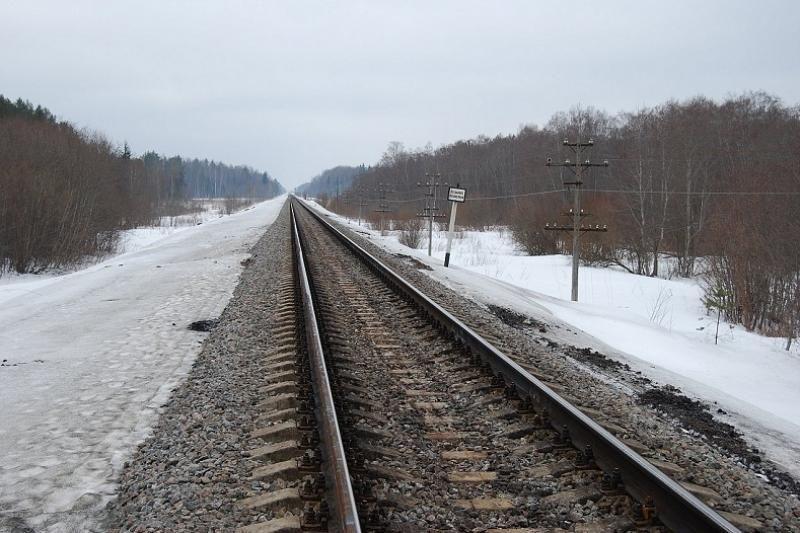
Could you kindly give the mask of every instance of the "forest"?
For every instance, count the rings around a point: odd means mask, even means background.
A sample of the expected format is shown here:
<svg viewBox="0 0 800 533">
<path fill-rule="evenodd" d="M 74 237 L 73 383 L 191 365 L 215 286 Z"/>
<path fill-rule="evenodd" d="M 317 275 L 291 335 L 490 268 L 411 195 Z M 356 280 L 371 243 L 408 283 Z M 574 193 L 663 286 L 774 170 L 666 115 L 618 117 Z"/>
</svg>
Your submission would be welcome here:
<svg viewBox="0 0 800 533">
<path fill-rule="evenodd" d="M 74 266 L 88 258 L 100 256 L 115 250 L 120 230 L 153 224 L 162 216 L 186 211 L 188 199 L 202 197 L 271 198 L 283 192 L 282 186 L 267 174 L 244 166 L 231 166 L 220 163 L 161 156 L 151 150 L 136 158 L 127 144 L 116 146 L 99 133 L 79 129 L 67 121 L 60 121 L 47 109 L 20 99 L 13 101 L 0 95 L 0 273 L 11 270 L 22 273 Z"/>
<path fill-rule="evenodd" d="M 308 182 L 296 187 L 294 192 L 299 195 L 306 195 L 315 197 L 324 196 L 334 196 L 348 189 L 356 177 L 366 171 L 366 167 L 362 165 L 357 167 L 349 166 L 338 166 L 324 171 L 313 178 Z"/>
<path fill-rule="evenodd" d="M 375 211 L 383 189 L 395 220 L 412 220 L 424 206 L 427 180 L 438 182 L 439 205 L 445 213 L 446 183 L 467 188 L 467 202 L 458 210 L 459 222 L 467 227 L 508 226 L 521 249 L 530 254 L 571 253 L 571 240 L 567 234 L 543 230 L 547 223 L 562 222 L 573 197 L 571 167 L 546 166 L 547 157 L 558 163 L 575 156 L 563 143 L 593 140 L 593 149 L 581 154 L 581 161 L 608 162 L 608 167 L 586 169 L 581 190 L 586 223 L 608 225 L 608 233 L 584 234 L 581 243 L 585 263 L 618 267 L 645 276 L 701 276 L 706 286 L 706 305 L 719 310 L 728 320 L 770 335 L 787 336 L 789 345 L 800 329 L 800 220 L 799 216 L 800 186 L 800 108 L 785 105 L 773 95 L 758 92 L 729 97 L 722 102 L 700 97 L 610 115 L 594 108 L 578 107 L 554 115 L 544 127 L 524 126 L 515 134 L 463 140 L 434 149 L 408 150 L 399 142 L 391 143 L 379 162 L 356 177 L 348 191 L 325 198 L 329 208 L 356 217 L 361 203 L 368 203 L 364 211 L 374 222 L 380 214 Z"/>
</svg>

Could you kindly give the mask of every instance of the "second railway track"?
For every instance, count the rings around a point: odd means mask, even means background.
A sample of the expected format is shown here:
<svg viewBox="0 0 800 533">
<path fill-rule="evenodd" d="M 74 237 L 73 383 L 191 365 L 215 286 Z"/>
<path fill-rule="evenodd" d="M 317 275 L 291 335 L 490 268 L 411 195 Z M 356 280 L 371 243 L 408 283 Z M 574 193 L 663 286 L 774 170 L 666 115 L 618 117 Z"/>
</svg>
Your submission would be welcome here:
<svg viewBox="0 0 800 533">
<path fill-rule="evenodd" d="M 525 370 L 413 288 L 405 287 L 357 245 L 295 199 L 292 206 L 296 259 L 292 288 L 297 306 L 287 302 L 287 320 L 305 315 L 305 324 L 293 337 L 304 346 L 296 376 L 301 386 L 295 394 L 305 396 L 303 414 L 315 403 L 316 422 L 293 410 L 291 427 L 305 432 L 303 449 L 294 486 L 305 486 L 306 502 L 298 488 L 286 502 L 300 518 L 255 524 L 250 531 L 310 530 L 351 531 L 534 531 L 541 528 L 588 531 L 733 531 L 737 529 L 540 382 L 531 368 Z M 272 405 L 286 387 L 276 386 L 264 404 Z M 577 506 L 582 510 L 578 521 L 571 512 Z M 272 419 L 263 435 L 279 423 Z"/>
</svg>

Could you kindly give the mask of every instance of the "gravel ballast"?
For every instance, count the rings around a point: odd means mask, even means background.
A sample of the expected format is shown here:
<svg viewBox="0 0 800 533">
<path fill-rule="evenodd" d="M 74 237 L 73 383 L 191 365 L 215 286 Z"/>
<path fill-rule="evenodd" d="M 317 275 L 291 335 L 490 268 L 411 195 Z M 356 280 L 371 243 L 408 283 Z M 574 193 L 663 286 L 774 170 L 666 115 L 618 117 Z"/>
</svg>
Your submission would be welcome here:
<svg viewBox="0 0 800 533">
<path fill-rule="evenodd" d="M 272 344 L 271 333 L 272 314 L 278 298 L 276 288 L 281 270 L 287 268 L 290 253 L 288 209 L 285 205 L 278 218 L 251 250 L 251 257 L 231 300 L 207 339 L 188 377 L 174 392 L 165 406 L 151 437 L 141 444 L 121 474 L 117 498 L 106 507 L 105 528 L 110 531 L 231 531 L 240 525 L 254 522 L 258 519 L 252 512 L 237 508 L 234 502 L 246 496 L 250 487 L 249 477 L 253 467 L 244 452 L 251 448 L 250 433 L 258 413 L 255 406 L 261 399 L 256 390 L 264 385 L 265 366 L 264 355 Z"/>
</svg>

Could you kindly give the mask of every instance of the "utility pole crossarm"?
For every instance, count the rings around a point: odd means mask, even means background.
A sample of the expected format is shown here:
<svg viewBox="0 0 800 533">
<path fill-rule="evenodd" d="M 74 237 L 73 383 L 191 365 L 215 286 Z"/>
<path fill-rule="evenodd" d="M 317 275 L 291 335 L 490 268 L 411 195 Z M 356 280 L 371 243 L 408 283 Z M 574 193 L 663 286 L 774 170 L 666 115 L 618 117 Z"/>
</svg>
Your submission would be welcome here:
<svg viewBox="0 0 800 533">
<path fill-rule="evenodd" d="M 578 169 L 596 167 L 608 167 L 609 163 L 608 160 L 605 160 L 601 163 L 594 163 L 587 159 L 583 162 L 573 162 L 569 159 L 564 160 L 564 162 L 560 163 L 554 163 L 551 158 L 548 158 L 546 162 L 545 166 L 552 167 L 565 167 L 569 168 L 574 171 L 574 169 Z M 565 184 L 573 184 L 575 183 L 565 182 Z"/>
<path fill-rule="evenodd" d="M 607 232 L 608 230 L 607 225 L 599 226 L 601 225 L 580 225 L 578 227 L 579 231 L 584 232 Z M 571 225 L 560 225 L 554 222 L 555 223 L 547 223 L 543 229 L 553 231 L 574 231 L 575 227 Z"/>
</svg>

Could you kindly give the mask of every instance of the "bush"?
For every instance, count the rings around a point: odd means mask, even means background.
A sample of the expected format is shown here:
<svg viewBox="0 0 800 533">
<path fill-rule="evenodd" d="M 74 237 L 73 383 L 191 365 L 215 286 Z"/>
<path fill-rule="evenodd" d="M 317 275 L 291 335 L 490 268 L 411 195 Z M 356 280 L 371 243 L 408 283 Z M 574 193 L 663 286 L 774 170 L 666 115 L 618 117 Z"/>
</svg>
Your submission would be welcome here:
<svg viewBox="0 0 800 533">
<path fill-rule="evenodd" d="M 559 252 L 559 234 L 556 232 L 546 231 L 544 228 L 546 221 L 542 216 L 535 216 L 536 211 L 520 209 L 512 213 L 509 228 L 513 240 L 523 251 L 529 255 L 540 255 L 555 254 Z M 540 214 L 545 210 L 539 210 Z"/>
<path fill-rule="evenodd" d="M 223 203 L 223 210 L 224 214 L 229 215 L 247 207 L 253 203 L 252 201 L 248 199 L 231 197 L 225 197 Z"/>
<path fill-rule="evenodd" d="M 424 226 L 423 222 L 417 218 L 414 218 L 404 221 L 400 225 L 400 233 L 398 239 L 401 244 L 414 249 L 419 248 L 423 238 Z"/>
</svg>

